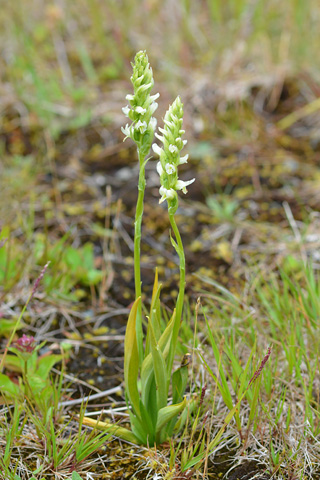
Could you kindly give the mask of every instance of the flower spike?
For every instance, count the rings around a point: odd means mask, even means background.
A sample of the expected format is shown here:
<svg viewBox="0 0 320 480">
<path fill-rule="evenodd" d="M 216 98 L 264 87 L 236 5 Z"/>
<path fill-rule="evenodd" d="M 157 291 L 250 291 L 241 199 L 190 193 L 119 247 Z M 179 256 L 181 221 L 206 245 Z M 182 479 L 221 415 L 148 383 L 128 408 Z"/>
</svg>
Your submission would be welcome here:
<svg viewBox="0 0 320 480">
<path fill-rule="evenodd" d="M 154 84 L 152 69 L 149 64 L 147 55 L 145 51 L 141 51 L 136 54 L 134 63 L 132 63 L 133 71 L 131 78 L 134 90 L 134 94 L 128 94 L 126 97 L 130 105 L 123 107 L 122 110 L 126 117 L 132 121 L 131 125 L 127 124 L 122 130 L 125 136 L 124 140 L 129 137 L 137 144 L 138 148 L 142 154 L 147 155 L 150 149 L 157 123 L 156 119 L 152 116 L 159 105 L 154 101 L 159 97 L 159 93 L 153 95 L 149 95 Z"/>
<path fill-rule="evenodd" d="M 158 128 L 162 135 L 155 133 L 155 135 L 163 144 L 162 148 L 155 144 L 152 145 L 152 150 L 161 158 L 157 165 L 157 170 L 160 176 L 160 180 L 161 186 L 159 192 L 161 196 L 159 203 L 167 199 L 169 211 L 174 214 L 177 209 L 178 205 L 178 197 L 176 192 L 181 189 L 183 193 L 187 193 L 186 187 L 195 181 L 195 178 L 186 182 L 178 179 L 178 166 L 182 164 L 187 163 L 188 155 L 180 157 L 180 152 L 188 141 L 182 140 L 181 135 L 185 132 L 182 130 L 183 116 L 183 105 L 179 96 L 178 96 L 166 113 L 164 120 L 164 128 Z"/>
</svg>

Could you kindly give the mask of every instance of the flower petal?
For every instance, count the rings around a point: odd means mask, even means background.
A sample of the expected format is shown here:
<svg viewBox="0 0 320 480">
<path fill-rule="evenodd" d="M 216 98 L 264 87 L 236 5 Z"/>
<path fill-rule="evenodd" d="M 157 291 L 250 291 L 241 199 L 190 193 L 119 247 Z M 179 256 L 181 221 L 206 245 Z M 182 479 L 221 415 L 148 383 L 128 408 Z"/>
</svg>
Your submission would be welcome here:
<svg viewBox="0 0 320 480">
<path fill-rule="evenodd" d="M 138 107 L 135 107 L 135 110 L 138 114 L 142 114 L 146 113 L 146 109 L 140 106 L 136 106 Z"/>
<path fill-rule="evenodd" d="M 150 127 L 152 128 L 153 132 L 155 131 L 157 124 L 157 119 L 155 117 L 151 117 L 150 119 L 149 126 Z"/>
<path fill-rule="evenodd" d="M 156 138 L 158 138 L 163 144 L 164 140 L 164 137 L 163 137 L 157 133 L 155 133 Z"/>
<path fill-rule="evenodd" d="M 169 163 L 167 163 L 165 167 L 166 173 L 170 175 L 175 173 L 176 171 L 176 167 L 173 165 Z"/>
<path fill-rule="evenodd" d="M 159 204 L 166 200 L 169 200 L 174 198 L 176 194 L 174 189 L 170 188 L 171 189 L 167 189 L 163 186 L 161 186 L 159 190 L 161 197 L 159 201 Z"/>
<path fill-rule="evenodd" d="M 179 151 L 177 146 L 175 145 L 170 144 L 169 147 L 169 151 L 174 154 L 174 153 L 178 153 L 178 151 Z"/>
<path fill-rule="evenodd" d="M 180 157 L 179 161 L 179 165 L 187 163 L 189 156 L 189 154 L 184 155 L 186 156 Z"/>
<path fill-rule="evenodd" d="M 161 161 L 157 162 L 156 168 L 159 175 L 160 176 L 162 175 L 164 171 L 163 170 L 162 165 L 161 167 L 161 162 L 159 162 Z"/>
<path fill-rule="evenodd" d="M 142 135 L 146 130 L 147 128 L 147 124 L 144 120 L 143 122 L 139 120 L 136 124 L 135 123 L 134 129 L 139 131 Z"/>
<path fill-rule="evenodd" d="M 175 185 L 175 189 L 178 190 L 182 190 L 182 192 L 186 194 L 187 192 L 187 191 L 186 187 L 191 184 L 195 181 L 195 178 L 192 179 L 188 181 L 177 180 L 176 184 Z"/>
<path fill-rule="evenodd" d="M 128 117 L 129 111 L 130 111 L 130 107 L 127 105 L 127 106 L 122 108 L 122 110 L 125 116 Z"/>
<path fill-rule="evenodd" d="M 158 147 L 160 146 L 155 143 L 153 144 L 152 145 L 152 149 L 154 152 L 155 153 L 160 156 L 162 151 L 162 148 Z"/>
</svg>

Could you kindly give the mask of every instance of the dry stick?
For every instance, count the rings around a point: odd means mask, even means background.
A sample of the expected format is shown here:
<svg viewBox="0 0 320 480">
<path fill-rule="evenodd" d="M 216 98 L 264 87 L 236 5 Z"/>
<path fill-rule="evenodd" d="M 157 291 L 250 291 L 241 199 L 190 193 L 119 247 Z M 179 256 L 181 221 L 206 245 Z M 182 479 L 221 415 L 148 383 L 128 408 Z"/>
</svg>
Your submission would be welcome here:
<svg viewBox="0 0 320 480">
<path fill-rule="evenodd" d="M 57 405 L 60 407 L 65 406 L 69 406 L 79 404 L 86 402 L 90 400 L 94 400 L 115 393 L 122 392 L 122 389 L 120 384 L 119 386 L 111 388 L 111 389 L 100 392 L 95 394 L 72 400 L 61 402 Z"/>
</svg>

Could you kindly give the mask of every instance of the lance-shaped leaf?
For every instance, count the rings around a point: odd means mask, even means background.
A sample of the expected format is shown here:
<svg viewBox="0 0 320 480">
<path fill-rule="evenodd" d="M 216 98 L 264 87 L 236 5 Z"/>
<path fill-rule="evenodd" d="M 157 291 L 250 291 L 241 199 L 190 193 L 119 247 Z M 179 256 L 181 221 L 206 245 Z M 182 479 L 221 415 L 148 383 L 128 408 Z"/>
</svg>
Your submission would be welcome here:
<svg viewBox="0 0 320 480">
<path fill-rule="evenodd" d="M 164 356 L 159 345 L 156 340 L 152 324 L 149 321 L 150 335 L 151 351 L 152 355 L 153 365 L 154 372 L 156 384 L 157 402 L 157 410 L 163 408 L 167 403 L 168 390 L 167 385 L 168 384 L 167 377 L 166 365 L 165 361 Z"/>
<path fill-rule="evenodd" d="M 185 397 L 184 400 L 178 404 L 167 406 L 159 410 L 156 430 L 157 434 L 159 434 L 169 421 L 178 414 L 186 407 L 187 403 L 187 401 Z"/>
<path fill-rule="evenodd" d="M 139 367 L 139 359 L 136 332 L 136 319 L 138 306 L 140 301 L 140 296 L 134 303 L 130 312 L 127 324 L 124 346 L 124 372 L 125 388 L 129 401 L 133 408 L 135 413 L 140 417 L 140 412 L 139 401 L 140 401 L 137 384 Z"/>
<path fill-rule="evenodd" d="M 150 332 L 149 323 L 151 323 L 153 327 L 155 335 L 157 341 L 159 341 L 161 335 L 160 312 L 160 299 L 159 301 L 161 287 L 158 283 L 158 272 L 156 268 L 152 297 L 148 326 L 147 331 L 145 353 L 145 358 L 149 354 L 151 349 L 150 340 Z"/>
<path fill-rule="evenodd" d="M 145 444 L 143 445 L 147 444 L 147 433 L 145 427 L 145 425 L 143 424 L 141 419 L 137 416 L 130 410 L 129 409 L 130 422 L 132 431 L 138 440 L 138 443 Z"/>
<path fill-rule="evenodd" d="M 135 435 L 131 431 L 127 429 L 114 424 L 109 423 L 100 421 L 96 421 L 95 419 L 84 417 L 82 422 L 84 426 L 85 425 L 105 431 L 115 436 L 131 443 L 139 444 L 141 443 Z"/>
<path fill-rule="evenodd" d="M 147 408 L 148 401 L 150 390 L 151 385 L 154 378 L 154 371 L 153 360 L 151 351 L 144 360 L 142 364 L 141 371 L 141 387 L 142 401 Z M 163 353 L 164 358 L 166 361 L 170 347 L 173 325 L 174 327 L 175 311 L 172 316 L 158 342 L 160 348 Z"/>
</svg>

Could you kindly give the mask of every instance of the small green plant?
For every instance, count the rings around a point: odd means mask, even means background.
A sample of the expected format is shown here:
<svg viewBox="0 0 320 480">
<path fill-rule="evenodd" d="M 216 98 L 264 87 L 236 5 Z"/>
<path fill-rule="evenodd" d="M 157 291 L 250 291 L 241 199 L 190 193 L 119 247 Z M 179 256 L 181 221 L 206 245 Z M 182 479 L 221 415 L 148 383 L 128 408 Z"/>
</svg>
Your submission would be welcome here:
<svg viewBox="0 0 320 480">
<path fill-rule="evenodd" d="M 166 113 L 164 120 L 164 128 L 158 128 L 162 135 L 155 134 L 163 146 L 153 145 L 153 150 L 159 157 L 157 168 L 160 178 L 160 203 L 167 201 L 169 218 L 175 239 L 170 235 L 171 242 L 179 257 L 180 271 L 179 293 L 171 319 L 166 323 L 161 315 L 160 296 L 161 286 L 158 281 L 158 275 L 156 271 L 149 316 L 147 318 L 146 336 L 143 332 L 143 325 L 141 297 L 140 249 L 144 191 L 146 183 L 145 178 L 145 167 L 155 131 L 156 121 L 152 116 L 157 107 L 155 100 L 159 95 L 149 96 L 154 83 L 152 73 L 146 53 L 141 51 L 136 54 L 131 80 L 134 88 L 134 95 L 127 95 L 130 105 L 122 110 L 133 123 L 123 128 L 123 133 L 137 144 L 140 168 L 138 187 L 138 196 L 135 220 L 134 257 L 135 287 L 136 297 L 129 316 L 125 337 L 124 372 L 126 399 L 130 414 L 131 431 L 114 427 L 116 434 L 136 443 L 153 445 L 162 443 L 171 437 L 174 432 L 182 428 L 186 415 L 179 416 L 189 405 L 184 395 L 188 376 L 188 362 L 182 362 L 179 368 L 173 372 L 173 368 L 184 301 L 185 283 L 185 259 L 183 246 L 175 218 L 175 214 L 178 208 L 178 189 L 187 194 L 186 188 L 195 179 L 185 182 L 178 179 L 178 166 L 187 162 L 188 155 L 181 157 L 180 153 L 187 141 L 181 138 L 185 132 L 182 128 L 183 120 L 183 104 L 178 96 Z M 169 403 L 170 385 L 172 398 Z M 105 427 L 110 431 L 110 427 L 106 423 Z M 87 424 L 93 423 L 88 419 Z"/>
<path fill-rule="evenodd" d="M 208 206 L 215 216 L 219 221 L 228 222 L 234 222 L 236 213 L 239 207 L 239 204 L 237 200 L 231 198 L 227 195 L 221 195 L 219 199 L 214 196 L 209 196 L 206 200 Z"/>
<path fill-rule="evenodd" d="M 180 269 L 180 283 L 176 307 L 171 318 L 167 324 L 162 321 L 160 303 L 160 289 L 157 272 L 155 279 L 145 340 L 143 334 L 141 313 L 141 285 L 136 292 L 136 300 L 129 315 L 125 339 L 124 369 L 126 397 L 129 409 L 131 428 L 139 443 L 152 445 L 161 443 L 171 437 L 175 428 L 178 430 L 182 426 L 178 419 L 179 414 L 188 406 L 184 395 L 188 374 L 187 364 L 183 364 L 172 374 L 184 299 L 185 283 L 185 259 L 183 246 L 178 228 L 174 218 L 178 207 L 178 189 L 187 192 L 186 187 L 195 180 L 184 182 L 178 179 L 178 166 L 187 162 L 188 154 L 181 158 L 180 153 L 187 141 L 181 138 L 185 132 L 182 128 L 183 118 L 183 104 L 178 96 L 166 113 L 164 120 L 164 128 L 159 129 L 163 136 L 155 134 L 162 144 L 161 148 L 154 143 L 153 150 L 159 157 L 157 168 L 160 178 L 160 203 L 167 201 L 169 218 L 175 238 L 171 237 L 171 242 L 179 257 Z M 145 123 L 146 132 L 149 117 L 147 113 L 150 100 L 144 99 L 144 104 L 140 104 L 139 99 L 134 96 L 129 98 L 131 105 L 128 115 L 133 121 L 131 127 L 126 127 L 126 132 L 132 132 L 130 137 L 134 139 L 137 128 L 139 137 L 141 124 Z M 139 88 L 143 92 L 154 83 L 142 71 L 151 72 L 145 52 L 139 52 L 136 57 L 133 78 L 138 78 Z M 135 270 L 139 272 L 138 263 L 141 259 L 135 255 Z M 138 109 L 143 118 L 136 118 L 133 112 Z M 169 403 L 169 391 L 171 383 L 172 403 Z M 140 229 L 134 232 L 140 242 Z M 137 210 L 141 210 L 138 197 Z M 137 143 L 139 153 L 141 147 Z M 147 153 L 143 147 L 143 155 Z"/>
<path fill-rule="evenodd" d="M 14 342 L 15 333 L 21 326 L 22 317 L 26 309 L 33 297 L 47 269 L 48 265 L 47 263 L 36 280 L 26 303 L 22 309 L 19 316 L 12 326 L 11 332 L 4 351 L 0 358 L 0 393 L 8 400 L 28 398 L 29 401 L 42 404 L 46 404 L 52 397 L 52 386 L 49 377 L 50 372 L 53 366 L 62 360 L 62 355 L 48 354 L 42 355 L 38 353 L 46 342 L 36 346 L 35 338 L 24 334 Z M 13 382 L 11 372 L 19 373 L 19 378 Z M 7 374 L 3 373 L 4 368 L 6 368 Z"/>
<path fill-rule="evenodd" d="M 50 260 L 51 264 L 50 270 L 46 275 L 44 279 L 44 287 L 47 295 L 68 300 L 75 301 L 83 298 L 86 294 L 83 287 L 87 288 L 97 286 L 103 277 L 103 271 L 99 270 L 95 267 L 95 260 L 93 244 L 87 243 L 77 249 L 67 244 L 71 233 L 68 233 L 54 244 L 50 244 L 47 238 L 41 234 L 37 235 L 34 249 L 36 262 L 40 265 Z"/>
<path fill-rule="evenodd" d="M 39 351 L 44 345 L 45 341 L 36 347 L 34 337 L 29 337 L 24 334 L 7 349 L 15 355 L 7 355 L 4 364 L 7 371 L 14 371 L 21 374 L 19 383 L 15 383 L 8 374 L 0 373 L 0 392 L 7 397 L 12 398 L 18 398 L 22 399 L 25 396 L 31 399 L 39 400 L 43 401 L 47 395 L 51 396 L 51 385 L 49 379 L 49 375 L 51 370 L 54 365 L 62 360 L 62 355 L 57 355 L 53 354 L 47 355 L 39 355 Z"/>
<path fill-rule="evenodd" d="M 79 423 L 75 430 L 72 420 L 64 421 L 61 425 L 57 422 L 52 408 L 48 408 L 46 416 L 40 417 L 29 410 L 29 417 L 36 429 L 38 440 L 46 445 L 46 450 L 44 455 L 39 454 L 41 460 L 39 472 L 43 473 L 46 468 L 53 472 L 57 473 L 66 469 L 70 472 L 78 470 L 80 465 L 103 445 L 110 437 L 112 433 L 99 432 L 94 428 L 89 432 L 84 433 L 82 428 L 85 409 L 86 405 L 82 405 L 79 418 Z M 76 475 L 71 478 L 79 478 Z"/>
</svg>

